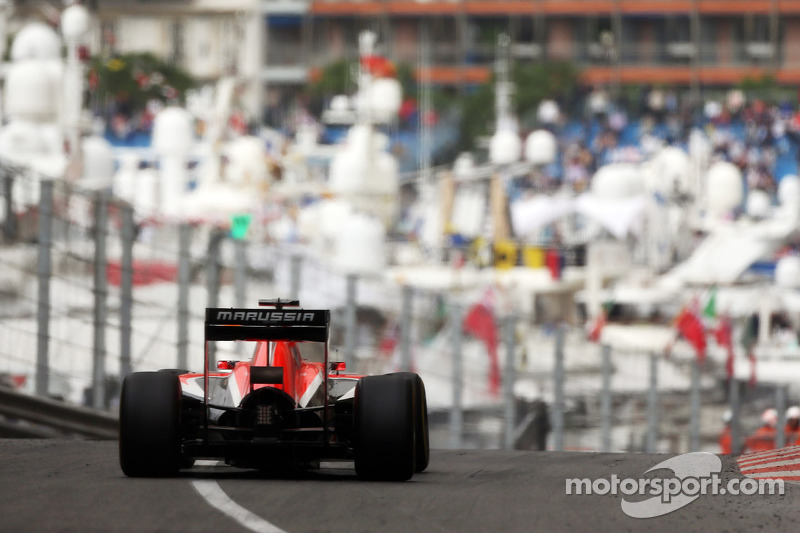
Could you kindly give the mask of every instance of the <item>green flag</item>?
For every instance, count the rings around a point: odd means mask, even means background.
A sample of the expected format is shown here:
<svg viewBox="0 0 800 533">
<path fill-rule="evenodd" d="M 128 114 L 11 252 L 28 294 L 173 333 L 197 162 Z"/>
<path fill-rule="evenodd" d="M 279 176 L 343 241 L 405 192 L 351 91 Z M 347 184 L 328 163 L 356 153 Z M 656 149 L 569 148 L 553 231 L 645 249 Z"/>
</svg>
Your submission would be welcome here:
<svg viewBox="0 0 800 533">
<path fill-rule="evenodd" d="M 759 318 L 757 314 L 754 314 L 748 317 L 744 328 L 741 335 L 740 342 L 748 354 L 751 352 L 758 340 Z"/>
<path fill-rule="evenodd" d="M 236 215 L 232 215 L 231 220 L 231 237 L 236 240 L 241 240 L 245 239 L 252 217 L 250 214 L 238 214 Z"/>
<path fill-rule="evenodd" d="M 716 287 L 712 287 L 710 296 L 708 301 L 706 305 L 703 310 L 704 317 L 711 319 L 716 319 Z"/>
</svg>

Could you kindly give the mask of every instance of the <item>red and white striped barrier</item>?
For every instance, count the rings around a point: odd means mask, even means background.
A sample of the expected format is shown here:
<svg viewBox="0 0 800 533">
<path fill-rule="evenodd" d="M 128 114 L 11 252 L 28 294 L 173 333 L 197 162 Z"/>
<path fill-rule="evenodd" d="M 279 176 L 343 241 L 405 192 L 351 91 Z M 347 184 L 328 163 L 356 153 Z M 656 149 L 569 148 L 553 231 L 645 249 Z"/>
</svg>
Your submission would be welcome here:
<svg viewBox="0 0 800 533">
<path fill-rule="evenodd" d="M 743 455 L 738 458 L 737 462 L 741 473 L 747 477 L 757 479 L 782 479 L 788 481 L 800 481 L 800 446 L 790 446 L 774 450 Z"/>
</svg>

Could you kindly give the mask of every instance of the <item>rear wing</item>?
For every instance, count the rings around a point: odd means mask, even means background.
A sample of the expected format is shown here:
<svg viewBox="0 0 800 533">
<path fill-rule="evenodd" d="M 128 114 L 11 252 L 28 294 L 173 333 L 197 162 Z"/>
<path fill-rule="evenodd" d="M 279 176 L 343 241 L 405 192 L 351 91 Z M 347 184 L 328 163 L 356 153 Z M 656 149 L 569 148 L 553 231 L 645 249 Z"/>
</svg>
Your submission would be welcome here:
<svg viewBox="0 0 800 533">
<path fill-rule="evenodd" d="M 205 325 L 204 389 L 205 441 L 208 442 L 209 416 L 209 341 L 304 341 L 324 343 L 324 369 L 328 369 L 329 361 L 328 343 L 330 324 L 330 311 L 301 309 L 298 301 L 279 300 L 260 300 L 259 304 L 271 308 L 206 308 Z M 328 428 L 328 408 L 323 410 L 323 427 Z M 324 398 L 328 398 L 328 386 L 327 379 L 323 379 L 323 390 Z M 280 369 L 280 367 L 256 367 L 262 370 Z M 329 432 L 325 428 L 325 443 L 328 444 Z M 251 380 L 253 375 L 255 369 L 251 369 Z"/>
<path fill-rule="evenodd" d="M 213 308 L 207 308 L 205 320 L 205 341 L 231 341 L 235 340 L 250 341 L 298 341 L 327 342 L 329 334 L 330 310 L 282 309 Z"/>
</svg>

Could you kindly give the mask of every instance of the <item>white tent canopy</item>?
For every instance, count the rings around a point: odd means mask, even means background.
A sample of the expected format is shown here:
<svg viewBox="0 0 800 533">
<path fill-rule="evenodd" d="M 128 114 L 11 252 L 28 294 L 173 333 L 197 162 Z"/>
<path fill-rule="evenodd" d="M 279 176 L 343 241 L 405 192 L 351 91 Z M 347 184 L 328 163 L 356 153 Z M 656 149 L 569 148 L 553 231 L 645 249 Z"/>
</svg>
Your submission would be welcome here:
<svg viewBox="0 0 800 533">
<path fill-rule="evenodd" d="M 561 196 L 540 196 L 519 200 L 511 204 L 511 221 L 515 234 L 522 236 L 528 235 L 569 214 L 578 213 L 593 221 L 598 223 L 619 239 L 623 239 L 630 234 L 639 235 L 647 204 L 647 195 L 639 195 L 627 198 L 607 199 L 598 197 L 589 192 L 576 198 Z"/>
</svg>

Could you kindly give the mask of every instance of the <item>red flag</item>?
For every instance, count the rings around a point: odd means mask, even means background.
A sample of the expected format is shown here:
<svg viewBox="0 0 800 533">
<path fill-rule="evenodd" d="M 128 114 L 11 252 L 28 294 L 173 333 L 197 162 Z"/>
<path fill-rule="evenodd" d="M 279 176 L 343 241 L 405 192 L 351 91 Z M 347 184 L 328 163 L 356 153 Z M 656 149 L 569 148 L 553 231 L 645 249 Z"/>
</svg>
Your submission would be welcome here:
<svg viewBox="0 0 800 533">
<path fill-rule="evenodd" d="M 396 74 L 396 69 L 393 63 L 383 56 L 374 55 L 361 56 L 360 61 L 362 68 L 377 78 L 384 77 L 394 77 Z"/>
<path fill-rule="evenodd" d="M 695 310 L 684 308 L 678 316 L 675 322 L 676 327 L 681 335 L 695 348 L 698 356 L 698 361 L 703 362 L 706 355 L 706 345 L 705 330 L 702 322 Z"/>
<path fill-rule="evenodd" d="M 732 336 L 732 326 L 730 318 L 726 313 L 720 319 L 714 331 L 715 338 L 718 344 L 726 349 L 727 354 L 726 363 L 726 374 L 728 378 L 732 378 L 734 375 L 734 356 Z"/>
<path fill-rule="evenodd" d="M 498 336 L 493 314 L 489 307 L 483 303 L 477 303 L 470 308 L 463 321 L 462 326 L 464 330 L 485 343 L 489 356 L 490 361 L 489 380 L 489 391 L 493 396 L 499 392 L 500 382 L 500 374 L 497 348 Z"/>
<path fill-rule="evenodd" d="M 600 313 L 598 315 L 591 323 L 589 327 L 587 337 L 590 342 L 599 342 L 601 336 L 602 330 L 606 323 L 607 317 L 605 311 L 601 309 Z"/>
<path fill-rule="evenodd" d="M 389 357 L 393 354 L 398 343 L 399 335 L 399 327 L 397 323 L 390 323 L 385 327 L 382 338 L 380 339 L 379 346 L 379 353 L 385 357 Z"/>
<path fill-rule="evenodd" d="M 750 361 L 751 372 L 749 381 L 749 385 L 752 387 L 756 385 L 757 381 L 756 372 L 756 358 L 753 350 L 748 352 L 748 357 Z"/>
</svg>

